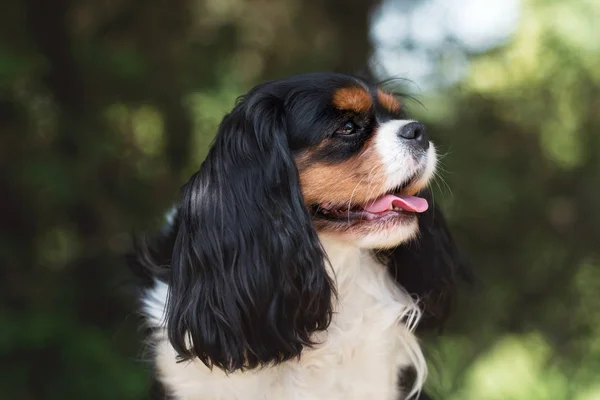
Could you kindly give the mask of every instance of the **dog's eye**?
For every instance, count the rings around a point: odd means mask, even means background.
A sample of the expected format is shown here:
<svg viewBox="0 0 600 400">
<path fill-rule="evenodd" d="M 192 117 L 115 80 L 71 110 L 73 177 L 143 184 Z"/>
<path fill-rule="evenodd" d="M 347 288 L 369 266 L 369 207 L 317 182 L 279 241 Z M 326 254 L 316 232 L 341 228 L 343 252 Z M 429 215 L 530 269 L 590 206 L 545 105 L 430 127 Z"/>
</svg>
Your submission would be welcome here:
<svg viewBox="0 0 600 400">
<path fill-rule="evenodd" d="M 355 123 L 351 121 L 347 121 L 343 126 L 342 128 L 337 131 L 337 133 L 344 134 L 351 134 L 356 132 L 357 128 L 356 124 Z"/>
</svg>

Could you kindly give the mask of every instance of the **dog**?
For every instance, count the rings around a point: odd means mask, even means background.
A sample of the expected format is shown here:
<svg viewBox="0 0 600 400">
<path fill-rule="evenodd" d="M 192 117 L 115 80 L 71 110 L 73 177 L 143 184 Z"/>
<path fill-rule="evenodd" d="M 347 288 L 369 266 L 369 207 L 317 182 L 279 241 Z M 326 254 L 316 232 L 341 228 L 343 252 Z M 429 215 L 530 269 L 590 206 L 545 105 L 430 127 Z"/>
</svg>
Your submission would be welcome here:
<svg viewBox="0 0 600 400">
<path fill-rule="evenodd" d="M 138 242 L 134 264 L 147 281 L 141 296 L 141 310 L 150 329 L 149 342 L 157 377 L 170 398 L 193 400 L 408 399 L 420 396 L 428 368 L 415 329 L 418 324 L 428 329 L 440 327 L 447 314 L 463 264 L 441 211 L 433 205 L 428 185 L 436 170 L 437 156 L 425 125 L 408 117 L 400 97 L 358 77 L 335 73 L 310 73 L 267 82 L 250 90 L 223 119 L 205 161 L 184 186 L 177 206 L 168 215 L 163 231 Z"/>
</svg>

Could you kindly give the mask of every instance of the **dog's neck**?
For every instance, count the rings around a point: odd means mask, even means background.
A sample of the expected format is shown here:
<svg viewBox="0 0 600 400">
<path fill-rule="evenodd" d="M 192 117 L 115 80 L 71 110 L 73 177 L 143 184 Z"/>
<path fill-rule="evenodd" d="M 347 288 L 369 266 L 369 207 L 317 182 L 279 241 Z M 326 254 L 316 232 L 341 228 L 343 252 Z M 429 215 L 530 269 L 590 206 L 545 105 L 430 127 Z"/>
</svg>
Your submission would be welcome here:
<svg viewBox="0 0 600 400">
<path fill-rule="evenodd" d="M 327 257 L 327 266 L 328 272 L 334 283 L 338 297 L 337 300 L 343 302 L 347 296 L 356 296 L 357 291 L 369 291 L 377 298 L 384 293 L 397 299 L 401 299 L 401 303 L 406 305 L 413 303 L 402 291 L 388 275 L 385 265 L 374 258 L 372 250 L 361 248 L 352 243 L 341 240 L 331 235 L 320 234 L 319 236 Z M 377 286 L 382 286 L 376 290 L 372 290 Z"/>
<path fill-rule="evenodd" d="M 328 257 L 329 261 L 334 269 L 338 266 L 353 262 L 356 263 L 356 261 L 362 257 L 366 256 L 369 252 L 349 242 L 341 240 L 330 234 L 319 234 L 319 238 Z"/>
<path fill-rule="evenodd" d="M 359 247 L 349 242 L 340 240 L 330 235 L 319 234 L 319 238 L 327 255 L 329 271 L 337 293 L 334 303 L 335 314 L 330 331 L 342 335 L 346 332 L 359 331 L 355 321 L 359 321 L 369 327 L 362 333 L 378 335 L 373 332 L 383 332 L 394 326 L 400 326 L 400 322 L 406 324 L 408 329 L 404 328 L 384 338 L 401 338 L 396 343 L 400 349 L 397 364 L 414 367 L 416 385 L 412 392 L 421 387 L 427 374 L 427 367 L 418 343 L 411 331 L 417 325 L 421 312 L 416 301 L 390 277 L 386 266 L 374 257 L 373 250 Z"/>
<path fill-rule="evenodd" d="M 327 266 L 330 276 L 336 283 L 337 289 L 341 289 L 348 280 L 352 280 L 361 275 L 361 269 L 376 267 L 370 251 L 361 248 L 349 242 L 341 240 L 331 235 L 324 234 L 320 234 L 319 237 L 327 256 Z M 342 293 L 337 294 L 342 295 Z"/>
</svg>

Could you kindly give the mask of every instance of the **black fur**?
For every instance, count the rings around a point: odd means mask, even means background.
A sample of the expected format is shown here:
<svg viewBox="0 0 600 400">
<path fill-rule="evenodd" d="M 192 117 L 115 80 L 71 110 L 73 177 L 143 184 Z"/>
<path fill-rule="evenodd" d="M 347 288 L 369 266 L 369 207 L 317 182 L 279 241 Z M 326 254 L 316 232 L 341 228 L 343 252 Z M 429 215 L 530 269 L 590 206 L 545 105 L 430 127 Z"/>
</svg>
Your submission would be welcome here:
<svg viewBox="0 0 600 400">
<path fill-rule="evenodd" d="M 288 124 L 296 122 L 286 117 L 286 110 L 300 105 L 281 93 L 282 87 L 263 86 L 253 91 L 224 118 L 212 148 L 200 169 L 185 186 L 179 212 L 179 227 L 174 245 L 167 316 L 169 339 L 183 361 L 197 357 L 207 365 L 231 371 L 284 361 L 300 355 L 304 346 L 311 346 L 311 333 L 328 328 L 331 316 L 332 285 L 325 269 L 325 256 L 301 194 L 298 174 L 291 150 Z"/>
</svg>

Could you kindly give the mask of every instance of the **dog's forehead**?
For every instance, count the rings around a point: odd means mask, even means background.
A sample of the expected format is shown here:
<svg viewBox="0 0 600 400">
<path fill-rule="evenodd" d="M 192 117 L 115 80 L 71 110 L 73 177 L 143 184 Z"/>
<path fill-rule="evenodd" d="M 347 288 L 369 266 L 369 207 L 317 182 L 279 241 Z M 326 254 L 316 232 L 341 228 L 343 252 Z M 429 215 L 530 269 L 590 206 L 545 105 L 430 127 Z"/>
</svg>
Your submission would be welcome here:
<svg viewBox="0 0 600 400">
<path fill-rule="evenodd" d="M 334 107 L 340 110 L 358 113 L 364 113 L 370 111 L 374 105 L 391 113 L 396 113 L 400 110 L 401 106 L 400 102 L 394 95 L 379 88 L 375 90 L 371 91 L 366 87 L 358 86 L 341 87 L 334 90 L 332 97 L 332 103 Z"/>
<path fill-rule="evenodd" d="M 352 87 L 343 87 L 334 90 L 332 100 L 333 105 L 338 109 L 345 111 L 349 111 L 357 113 L 367 112 L 373 107 L 373 101 L 371 93 L 365 88 L 361 86 L 354 86 Z"/>
<path fill-rule="evenodd" d="M 384 109 L 389 112 L 393 114 L 399 112 L 401 108 L 401 104 L 397 97 L 392 94 L 381 89 L 377 89 L 377 97 L 379 105 Z"/>
</svg>

